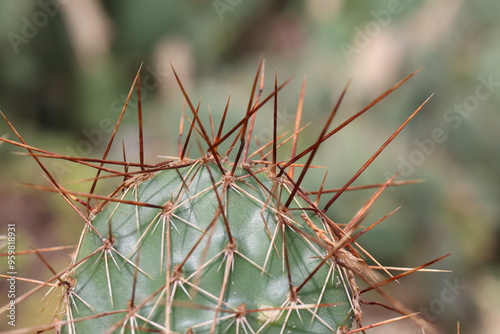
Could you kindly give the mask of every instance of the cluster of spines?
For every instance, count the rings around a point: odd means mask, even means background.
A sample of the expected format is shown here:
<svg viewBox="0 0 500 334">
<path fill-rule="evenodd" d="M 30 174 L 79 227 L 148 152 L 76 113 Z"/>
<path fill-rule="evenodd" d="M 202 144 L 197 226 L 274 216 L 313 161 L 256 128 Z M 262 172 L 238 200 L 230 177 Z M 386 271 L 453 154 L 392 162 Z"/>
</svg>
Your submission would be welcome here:
<svg viewBox="0 0 500 334">
<path fill-rule="evenodd" d="M 315 234 L 307 237 L 324 246 L 327 251 L 318 268 L 333 257 L 339 266 L 344 268 L 352 284 L 353 311 L 359 327 L 348 332 L 353 333 L 391 321 L 362 327 L 360 303 L 371 304 L 361 299 L 361 294 L 376 289 L 391 305 L 382 305 L 404 315 L 393 319 L 410 317 L 423 326 L 428 326 L 405 307 L 381 290 L 381 286 L 416 271 L 424 268 L 441 259 L 435 260 L 418 267 L 406 270 L 401 274 L 377 282 L 368 273 L 366 263 L 361 260 L 360 249 L 366 257 L 370 256 L 354 240 L 391 215 L 394 211 L 361 231 L 357 230 L 370 207 L 386 187 L 408 183 L 395 181 L 395 177 L 382 184 L 366 186 L 379 189 L 349 222 L 343 226 L 334 223 L 324 214 L 344 191 L 358 189 L 350 186 L 406 125 L 422 108 L 426 101 L 410 115 L 407 119 L 366 162 L 341 189 L 324 189 L 323 184 L 319 191 L 310 193 L 300 187 L 321 144 L 383 99 L 412 77 L 414 72 L 382 94 L 361 110 L 332 130 L 328 130 L 346 92 L 347 86 L 329 116 L 317 140 L 301 152 L 297 153 L 297 140 L 301 131 L 300 122 L 303 91 L 299 102 L 294 133 L 289 139 L 293 140 L 292 156 L 286 161 L 276 161 L 281 138 L 277 133 L 277 93 L 287 84 L 289 80 L 278 86 L 276 78 L 274 89 L 267 97 L 262 98 L 263 84 L 263 62 L 261 61 L 254 80 L 245 116 L 229 130 L 224 133 L 224 127 L 229 104 L 227 103 L 216 135 L 209 136 L 207 129 L 199 118 L 199 104 L 195 107 L 174 70 L 173 71 L 192 115 L 192 120 L 183 114 L 180 128 L 178 158 L 152 165 L 145 163 L 142 124 L 142 111 L 140 95 L 140 76 L 138 72 L 102 159 L 94 159 L 66 156 L 39 149 L 27 144 L 11 123 L 2 115 L 20 142 L 4 138 L 0 140 L 26 149 L 43 170 L 50 183 L 51 188 L 35 187 L 59 193 L 84 220 L 87 230 L 97 234 L 102 239 L 102 246 L 86 257 L 75 261 L 61 272 L 56 273 L 41 255 L 45 251 L 53 251 L 61 248 L 33 250 L 25 253 L 35 253 L 55 275 L 45 282 L 36 282 L 38 286 L 27 294 L 19 297 L 18 303 L 45 286 L 64 288 L 62 304 L 68 318 L 40 327 L 40 331 L 47 330 L 73 324 L 87 319 L 73 319 L 67 314 L 71 298 L 80 298 L 74 292 L 74 282 L 69 274 L 94 254 L 112 251 L 114 242 L 111 231 L 107 236 L 97 231 L 92 223 L 92 216 L 110 202 L 120 202 L 141 207 L 157 207 L 148 203 L 131 200 L 123 200 L 116 196 L 120 191 L 155 172 L 192 165 L 197 161 L 213 161 L 229 185 L 234 179 L 237 166 L 245 167 L 258 162 L 264 166 L 259 172 L 270 172 L 275 179 L 288 184 L 290 190 L 287 199 L 278 201 L 277 210 L 286 216 L 288 210 L 305 209 L 290 207 L 296 195 L 307 204 L 306 210 L 312 210 L 324 223 L 323 229 L 309 225 Z M 112 161 L 107 158 L 131 96 L 137 86 L 140 154 L 138 163 L 127 162 L 124 154 L 124 161 Z M 82 194 L 70 191 L 60 185 L 42 162 L 41 158 L 63 159 L 88 166 L 97 170 L 97 175 L 93 178 L 89 193 Z M 248 146 L 252 136 L 253 122 L 258 110 L 274 98 L 273 140 L 256 151 L 262 158 L 257 161 L 249 160 Z M 125 183 L 112 194 L 107 196 L 94 194 L 97 182 L 106 176 L 100 176 L 104 171 L 114 177 L 124 177 Z M 207 154 L 202 158 L 194 161 L 187 158 L 187 153 L 196 131 L 207 146 Z M 132 316 L 137 309 L 132 292 L 130 310 L 117 311 L 86 317 L 93 318 L 122 312 Z M 318 208 L 320 196 L 335 193 L 323 208 Z M 229 141 L 234 136 L 227 152 L 222 155 L 219 151 L 220 145 Z M 229 169 L 224 164 L 234 148 L 238 148 Z M 190 122 L 185 141 L 181 140 L 185 120 Z M 356 288 L 355 280 L 364 281 L 368 287 L 360 290 Z M 303 168 L 295 181 L 294 168 Z M 123 172 L 107 166 L 123 166 Z M 294 289 L 301 288 L 290 285 L 290 294 L 294 296 Z M 306 163 L 298 165 L 298 161 L 307 156 Z M 255 171 L 245 168 L 256 180 Z M 158 207 L 168 213 L 168 205 Z M 92 207 L 92 199 L 101 201 Z M 310 195 L 316 195 L 316 202 L 310 199 Z M 261 78 L 259 90 L 257 89 L 259 74 Z M 262 153 L 271 146 L 269 154 Z M 269 189 L 271 197 L 274 189 Z M 5 313 L 6 306 L 0 310 Z M 134 268 L 140 268 L 132 262 Z M 79 203 L 84 209 L 78 208 Z M 377 263 L 378 268 L 384 268 Z"/>
</svg>

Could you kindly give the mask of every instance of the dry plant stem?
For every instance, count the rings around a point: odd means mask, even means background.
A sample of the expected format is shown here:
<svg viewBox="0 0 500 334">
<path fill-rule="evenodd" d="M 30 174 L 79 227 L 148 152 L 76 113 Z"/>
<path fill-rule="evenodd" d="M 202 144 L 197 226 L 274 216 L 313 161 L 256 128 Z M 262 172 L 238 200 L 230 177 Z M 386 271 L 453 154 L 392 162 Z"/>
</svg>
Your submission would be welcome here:
<svg viewBox="0 0 500 334">
<path fill-rule="evenodd" d="M 58 247 L 19 252 L 15 255 L 35 254 L 53 275 L 48 281 L 18 277 L 19 282 L 37 284 L 36 288 L 17 299 L 18 304 L 47 285 L 60 299 L 52 324 L 17 330 L 11 333 L 44 332 L 53 329 L 62 333 L 226 333 L 356 333 L 409 317 L 428 333 L 434 329 L 417 315 L 382 290 L 382 286 L 417 271 L 422 271 L 447 255 L 414 268 L 397 268 L 405 272 L 394 276 L 372 256 L 355 241 L 394 213 L 396 209 L 363 229 L 360 224 L 366 220 L 369 210 L 387 187 L 420 182 L 419 180 L 395 181 L 396 176 L 380 184 L 356 186 L 352 184 L 422 108 L 428 99 L 389 137 L 344 186 L 338 189 L 325 189 L 326 174 L 318 191 L 307 191 L 303 187 L 306 174 L 318 167 L 312 164 L 315 156 L 325 141 L 384 99 L 416 73 L 409 75 L 334 129 L 328 130 L 347 92 L 347 84 L 329 115 L 316 141 L 298 153 L 298 138 L 307 126 L 301 126 L 305 86 L 303 80 L 292 136 L 278 133 L 278 94 L 290 79 L 280 85 L 275 72 L 272 92 L 264 97 L 264 60 L 261 58 L 253 81 L 246 110 L 241 120 L 232 126 L 226 124 L 230 98 L 226 104 L 219 125 L 214 124 L 210 110 L 208 127 L 200 120 L 201 102 L 195 106 L 173 67 L 173 72 L 184 100 L 177 139 L 177 156 L 157 164 L 145 163 L 144 136 L 139 69 L 101 159 L 65 156 L 29 146 L 2 112 L 3 117 L 20 142 L 0 137 L 5 142 L 26 149 L 46 175 L 49 186 L 26 185 L 34 189 L 59 193 L 83 219 L 85 224 L 71 264 L 58 274 L 43 256 L 43 252 L 67 249 Z M 138 122 L 139 162 L 129 162 L 122 140 L 123 161 L 107 160 L 134 89 L 138 95 L 137 116 Z M 60 159 L 83 165 L 96 170 L 88 192 L 74 192 L 63 187 L 43 164 L 41 159 Z M 325 213 L 343 192 L 374 188 L 375 192 L 349 221 L 341 223 L 332 221 Z M 258 143 L 256 152 L 248 152 L 258 113 L 272 98 L 272 140 L 268 143 Z M 398 316 L 379 323 L 363 326 L 361 304 L 377 305 L 394 311 Z M 119 177 L 122 181 L 110 195 L 95 194 L 99 180 Z M 374 289 L 387 303 L 364 301 L 362 295 Z M 292 148 L 289 160 L 278 161 L 278 153 L 289 140 Z M 187 158 L 193 142 L 198 145 L 201 158 Z M 318 207 L 321 197 L 334 193 L 322 210 Z M 371 268 L 382 269 L 388 277 L 377 274 Z M 221 144 L 230 146 L 225 153 L 219 152 Z M 367 287 L 362 289 L 357 286 L 361 280 Z M 185 106 L 190 110 L 190 117 L 185 114 Z M 304 164 L 297 162 L 307 156 Z M 354 320 L 358 327 L 352 330 Z"/>
</svg>

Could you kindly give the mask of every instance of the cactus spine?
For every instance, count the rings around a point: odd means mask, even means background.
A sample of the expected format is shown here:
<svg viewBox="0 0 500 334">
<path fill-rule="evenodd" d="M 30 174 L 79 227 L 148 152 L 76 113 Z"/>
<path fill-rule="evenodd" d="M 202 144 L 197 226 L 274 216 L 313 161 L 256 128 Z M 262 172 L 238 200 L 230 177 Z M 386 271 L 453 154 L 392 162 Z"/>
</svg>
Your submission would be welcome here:
<svg viewBox="0 0 500 334">
<path fill-rule="evenodd" d="M 142 110 L 139 102 L 139 134 L 141 145 L 140 162 L 135 164 L 105 160 L 113 137 L 103 158 L 92 161 L 43 152 L 46 157 L 67 159 L 96 168 L 98 172 L 86 202 L 77 200 L 85 205 L 87 212 L 75 208 L 84 218 L 86 223 L 70 266 L 54 277 L 63 292 L 60 306 L 65 316 L 47 327 L 65 333 L 347 333 L 355 322 L 361 327 L 361 299 L 356 280 L 360 278 L 372 287 L 364 290 L 379 289 L 374 276 L 363 259 L 354 239 L 361 234 L 355 231 L 367 209 L 387 186 L 396 184 L 392 179 L 381 185 L 372 198 L 346 226 L 339 226 L 323 213 L 350 185 L 420 109 L 414 112 L 408 119 L 336 195 L 321 209 L 301 185 L 320 144 L 409 79 L 410 75 L 334 130 L 329 131 L 329 127 L 344 95 L 345 89 L 327 120 L 316 142 L 300 153 L 295 153 L 299 131 L 300 115 L 298 111 L 295 133 L 287 139 L 293 141 L 292 156 L 285 161 L 278 161 L 276 152 L 281 143 L 277 133 L 277 96 L 284 84 L 278 87 L 276 79 L 273 93 L 262 99 L 256 88 L 262 67 L 261 62 L 254 81 L 248 108 L 242 120 L 224 133 L 223 129 L 227 107 L 217 133 L 210 136 L 176 74 L 180 87 L 192 113 L 184 144 L 179 146 L 179 158 L 152 165 L 144 163 L 142 141 Z M 249 157 L 248 143 L 257 111 L 270 100 L 274 100 L 274 126 L 272 143 L 262 145 L 259 159 Z M 110 196 L 93 195 L 93 190 L 102 170 L 125 179 Z M 69 201 L 77 197 L 60 185 L 43 166 L 35 149 L 27 145 L 19 135 L 20 143 L 4 140 L 26 148 L 43 168 L 56 190 Z M 186 158 L 188 145 L 197 132 L 206 145 L 206 153 L 196 159 Z M 396 302 L 391 307 L 405 314 L 410 312 Z M 228 152 L 219 152 L 222 143 L 230 143 Z M 125 166 L 125 173 L 104 165 Z M 140 98 L 139 73 L 134 82 Z M 91 199 L 101 200 L 91 207 Z M 299 159 L 307 161 L 298 166 Z"/>
</svg>

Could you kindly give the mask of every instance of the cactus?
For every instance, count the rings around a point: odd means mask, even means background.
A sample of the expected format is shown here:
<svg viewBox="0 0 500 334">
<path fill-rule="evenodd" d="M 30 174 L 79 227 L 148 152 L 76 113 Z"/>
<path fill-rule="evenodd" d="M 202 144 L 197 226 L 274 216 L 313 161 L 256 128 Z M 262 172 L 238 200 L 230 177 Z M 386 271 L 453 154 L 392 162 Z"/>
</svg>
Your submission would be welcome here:
<svg viewBox="0 0 500 334">
<path fill-rule="evenodd" d="M 142 140 L 142 111 L 140 103 L 140 77 L 138 72 L 132 87 L 138 87 L 139 135 L 141 146 L 139 163 L 106 161 L 115 130 L 102 160 L 63 156 L 33 148 L 26 143 L 4 116 L 21 141 L 1 140 L 26 148 L 44 170 L 54 188 L 46 189 L 59 192 L 83 218 L 86 223 L 70 265 L 47 282 L 60 292 L 61 303 L 52 324 L 36 328 L 40 331 L 51 329 L 64 333 L 346 333 L 356 324 L 362 330 L 361 293 L 374 289 L 385 295 L 379 286 L 396 279 L 392 277 L 381 280 L 367 265 L 362 249 L 355 241 L 362 233 L 357 228 L 369 207 L 386 187 L 399 184 L 393 178 L 373 187 L 379 189 L 347 225 L 338 225 L 325 214 L 331 204 L 341 195 L 421 108 L 417 109 L 406 121 L 329 201 L 324 208 L 318 208 L 319 201 L 311 199 L 311 193 L 318 198 L 327 191 L 309 192 L 301 185 L 321 144 L 413 76 L 408 76 L 334 130 L 328 130 L 344 96 L 345 89 L 325 123 L 316 142 L 297 154 L 297 141 L 300 130 L 300 105 L 293 135 L 284 139 L 276 133 L 278 93 L 286 83 L 278 86 L 277 81 L 271 94 L 264 98 L 257 86 L 263 67 L 261 62 L 254 81 L 247 110 L 241 121 L 228 130 L 224 130 L 227 106 L 217 132 L 210 136 L 199 116 L 199 107 L 194 106 L 174 71 L 175 76 L 191 111 L 189 127 L 181 127 L 179 133 L 187 138 L 179 146 L 178 157 L 155 165 L 145 164 Z M 76 194 L 62 187 L 42 164 L 40 157 L 64 159 L 94 167 L 98 171 L 88 194 Z M 262 146 L 253 156 L 248 150 L 255 115 L 269 100 L 274 102 L 273 142 L 257 144 Z M 125 179 L 110 196 L 93 194 L 102 172 Z M 203 153 L 200 158 L 187 158 L 187 150 L 197 132 L 201 139 L 197 144 Z M 292 141 L 292 152 L 288 160 L 277 161 L 277 149 L 285 141 Z M 387 296 L 392 309 L 411 317 L 422 325 L 427 326 L 401 304 Z M 362 290 L 356 284 L 360 279 L 368 286 Z M 34 251 L 45 262 L 42 252 Z M 120 124 L 126 104 L 115 128 Z"/>
</svg>

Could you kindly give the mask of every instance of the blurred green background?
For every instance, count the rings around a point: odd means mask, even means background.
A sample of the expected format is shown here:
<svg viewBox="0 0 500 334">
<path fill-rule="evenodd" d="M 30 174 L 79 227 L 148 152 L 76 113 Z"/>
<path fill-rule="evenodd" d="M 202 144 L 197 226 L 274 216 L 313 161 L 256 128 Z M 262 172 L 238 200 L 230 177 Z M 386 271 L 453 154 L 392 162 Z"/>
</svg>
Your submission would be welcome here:
<svg viewBox="0 0 500 334">
<path fill-rule="evenodd" d="M 147 161 L 161 161 L 158 155 L 177 155 L 177 130 L 183 99 L 170 68 L 172 62 L 195 103 L 201 98 L 203 114 L 211 113 L 219 121 L 228 96 L 232 95 L 228 123 L 233 123 L 243 115 L 260 55 L 266 59 L 266 93 L 271 91 L 275 68 L 281 81 L 295 74 L 294 79 L 278 98 L 283 132 L 293 130 L 293 119 L 303 77 L 307 77 L 303 123 L 314 122 L 303 132 L 299 146 L 305 148 L 313 142 L 342 89 L 350 81 L 349 89 L 334 125 L 337 125 L 408 74 L 424 65 L 420 73 L 366 114 L 330 139 L 319 152 L 315 164 L 329 167 L 327 187 L 341 187 L 414 109 L 433 93 L 430 102 L 354 185 L 380 183 L 401 169 L 400 179 L 423 179 L 427 182 L 387 190 L 363 224 L 368 225 L 402 204 L 398 213 L 360 239 L 360 243 L 384 265 L 414 267 L 452 251 L 452 256 L 432 266 L 451 273 L 416 273 L 386 287 L 387 291 L 435 323 L 446 333 L 455 333 L 458 320 L 462 332 L 496 333 L 500 308 L 499 245 L 500 235 L 500 145 L 498 109 L 500 105 L 500 3 L 493 1 L 468 2 L 457 0 L 427 1 L 331 1 L 325 0 L 295 1 L 192 0 L 177 2 L 153 0 L 142 1 L 54 0 L 26 1 L 0 1 L 0 110 L 6 114 L 29 144 L 57 153 L 100 158 L 136 72 L 143 61 L 142 90 Z M 21 187 L 18 182 L 48 185 L 40 169 L 31 158 L 12 154 L 23 150 L 3 143 L 0 147 L 0 220 L 4 235 L 7 223 L 16 223 L 18 249 L 24 249 L 76 244 L 84 224 L 60 196 Z M 128 160 L 138 160 L 135 96 L 110 156 L 121 160 L 121 140 L 126 145 Z M 348 221 L 374 191 L 347 192 L 330 208 L 329 215 L 340 224 Z M 77 191 L 88 191 L 90 184 L 70 184 L 94 175 L 90 169 L 43 160 L 60 182 Z M 18 325 L 33 325 L 51 318 L 49 305 L 42 313 L 39 306 L 55 302 L 42 294 L 18 309 Z M 43 280 L 53 275 L 33 254 L 17 258 L 18 275 Z M 416 326 L 404 321 L 369 331 L 372 333 L 422 333 Z M 366 306 L 365 324 L 396 315 L 374 306 Z M 67 250 L 45 255 L 56 271 L 62 269 L 70 260 Z M 258 119 L 256 135 L 263 143 L 268 139 L 269 117 Z M 315 190 L 322 181 L 324 169 L 312 171 L 305 188 Z M 16 139 L 6 124 L 1 122 L 0 136 Z M 34 286 L 28 283 L 18 283 L 18 295 Z M 8 329 L 2 319 L 0 329 Z M 105 195 L 109 188 L 99 189 Z"/>
</svg>

